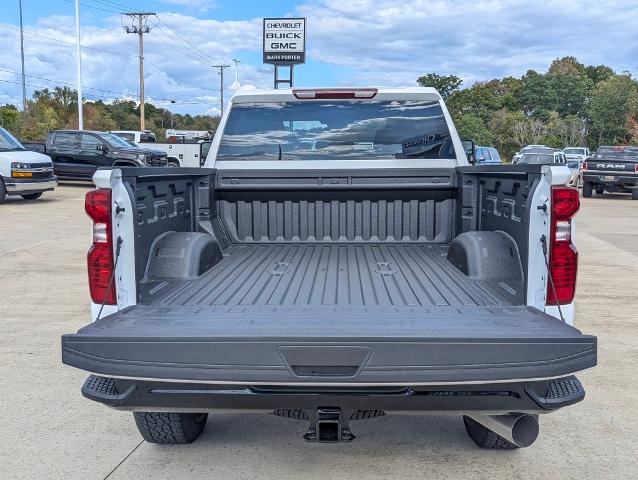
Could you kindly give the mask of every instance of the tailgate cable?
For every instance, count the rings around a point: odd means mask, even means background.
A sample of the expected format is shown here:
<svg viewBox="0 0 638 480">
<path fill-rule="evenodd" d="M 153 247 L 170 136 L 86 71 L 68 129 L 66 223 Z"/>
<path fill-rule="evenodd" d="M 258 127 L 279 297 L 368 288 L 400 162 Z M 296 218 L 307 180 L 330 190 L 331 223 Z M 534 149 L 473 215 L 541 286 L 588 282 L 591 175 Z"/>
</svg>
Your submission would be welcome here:
<svg viewBox="0 0 638 480">
<path fill-rule="evenodd" d="M 102 302 L 96 318 L 96 321 L 100 319 L 101 314 L 107 298 L 112 286 L 116 273 L 116 269 L 118 261 L 120 255 L 121 247 L 123 240 L 121 236 L 117 236 L 116 246 L 115 259 L 112 273 Z"/>
<path fill-rule="evenodd" d="M 548 253 L 547 240 L 545 235 L 542 235 L 540 239 L 542 245 L 542 249 L 547 269 L 549 283 L 553 293 L 555 299 L 557 299 L 557 296 L 552 274 L 549 264 L 548 257 Z M 563 315 L 560 303 L 557 302 L 556 304 L 559 313 L 560 319 L 564 322 L 566 321 Z"/>
</svg>

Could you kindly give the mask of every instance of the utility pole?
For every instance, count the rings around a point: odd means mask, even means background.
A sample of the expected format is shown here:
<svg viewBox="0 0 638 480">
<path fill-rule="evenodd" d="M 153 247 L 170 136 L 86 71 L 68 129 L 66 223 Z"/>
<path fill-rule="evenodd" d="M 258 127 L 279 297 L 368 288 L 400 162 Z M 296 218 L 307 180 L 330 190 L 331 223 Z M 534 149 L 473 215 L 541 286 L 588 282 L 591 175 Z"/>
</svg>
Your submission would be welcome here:
<svg viewBox="0 0 638 480">
<path fill-rule="evenodd" d="M 143 39 L 143 35 L 150 32 L 150 28 L 145 23 L 148 17 L 156 14 L 152 12 L 126 12 L 122 14 L 131 17 L 133 22 L 137 16 L 137 26 L 134 22 L 130 27 L 128 26 L 124 27 L 126 32 L 129 34 L 131 33 L 138 34 L 139 40 L 139 60 L 140 104 L 140 130 L 145 130 L 145 109 L 144 102 L 145 98 L 144 85 L 144 62 Z"/>
<path fill-rule="evenodd" d="M 21 70 L 22 84 L 23 109 L 25 112 L 27 108 L 26 91 L 25 69 L 24 50 L 24 45 L 23 22 L 23 17 L 22 0 L 19 0 L 19 8 L 20 32 L 21 54 L 21 64 L 22 72 Z"/>
<path fill-rule="evenodd" d="M 80 23 L 80 0 L 75 0 L 75 15 L 76 37 L 76 52 L 77 84 L 78 123 L 78 129 L 83 131 L 83 108 L 81 62 Z"/>
<path fill-rule="evenodd" d="M 230 68 L 230 65 L 227 65 L 224 64 L 220 65 L 213 65 L 213 67 L 219 69 L 218 73 L 220 76 L 220 116 L 223 115 L 224 109 L 224 69 L 229 68 Z"/>
<path fill-rule="evenodd" d="M 174 129 L 174 114 L 172 110 L 171 111 L 171 129 Z M 176 102 L 175 100 L 171 100 L 171 104 L 175 104 Z"/>
<path fill-rule="evenodd" d="M 235 92 L 236 94 L 239 89 L 239 75 L 238 64 L 242 62 L 234 57 L 232 60 L 234 62 L 235 66 Z"/>
</svg>

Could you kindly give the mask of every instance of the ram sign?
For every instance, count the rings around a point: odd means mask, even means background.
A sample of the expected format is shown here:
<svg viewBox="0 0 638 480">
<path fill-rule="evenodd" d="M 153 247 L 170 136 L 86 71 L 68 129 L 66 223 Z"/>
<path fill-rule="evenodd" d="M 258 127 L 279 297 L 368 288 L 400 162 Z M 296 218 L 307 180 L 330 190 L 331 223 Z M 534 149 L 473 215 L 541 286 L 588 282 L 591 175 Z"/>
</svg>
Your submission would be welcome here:
<svg viewBox="0 0 638 480">
<path fill-rule="evenodd" d="M 292 65 L 305 63 L 305 32 L 306 18 L 264 18 L 263 29 L 263 63 L 279 65 Z"/>
</svg>

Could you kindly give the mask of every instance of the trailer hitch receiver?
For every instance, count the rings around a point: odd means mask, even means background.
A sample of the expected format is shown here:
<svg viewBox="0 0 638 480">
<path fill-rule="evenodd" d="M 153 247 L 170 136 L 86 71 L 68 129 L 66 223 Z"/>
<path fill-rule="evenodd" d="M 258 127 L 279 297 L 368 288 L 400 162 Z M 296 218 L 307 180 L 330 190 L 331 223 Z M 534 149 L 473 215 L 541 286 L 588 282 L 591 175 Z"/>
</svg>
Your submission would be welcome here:
<svg viewBox="0 0 638 480">
<path fill-rule="evenodd" d="M 307 441 L 333 443 L 353 440 L 355 437 L 351 432 L 349 426 L 349 417 L 344 415 L 340 408 L 322 407 L 313 412 L 309 412 L 310 424 L 307 433 L 303 436 Z"/>
</svg>

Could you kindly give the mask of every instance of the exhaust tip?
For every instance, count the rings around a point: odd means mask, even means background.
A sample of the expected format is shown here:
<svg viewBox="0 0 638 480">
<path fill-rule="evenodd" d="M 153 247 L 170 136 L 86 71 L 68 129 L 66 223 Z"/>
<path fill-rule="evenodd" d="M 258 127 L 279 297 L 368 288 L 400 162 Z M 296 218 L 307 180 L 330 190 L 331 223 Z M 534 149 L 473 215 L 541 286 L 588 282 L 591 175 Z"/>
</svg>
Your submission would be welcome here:
<svg viewBox="0 0 638 480">
<path fill-rule="evenodd" d="M 520 416 L 513 422 L 511 435 L 513 443 L 522 448 L 531 446 L 537 438 L 539 433 L 539 424 L 538 420 L 534 415 L 525 414 Z"/>
</svg>

